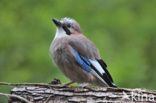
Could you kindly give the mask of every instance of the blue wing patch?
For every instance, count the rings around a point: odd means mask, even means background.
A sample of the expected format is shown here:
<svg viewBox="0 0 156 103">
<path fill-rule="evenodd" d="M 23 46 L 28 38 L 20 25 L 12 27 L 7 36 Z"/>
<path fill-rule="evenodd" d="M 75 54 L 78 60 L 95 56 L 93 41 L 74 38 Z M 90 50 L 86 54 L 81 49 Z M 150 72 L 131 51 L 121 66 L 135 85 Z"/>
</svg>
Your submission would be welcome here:
<svg viewBox="0 0 156 103">
<path fill-rule="evenodd" d="M 82 68 L 83 69 L 87 72 L 91 72 L 92 70 L 96 72 L 99 77 L 100 75 L 101 79 L 103 79 L 106 83 L 106 84 L 112 87 L 116 87 L 115 84 L 114 84 L 112 79 L 109 73 L 106 68 L 106 64 L 101 60 L 96 60 L 93 62 L 94 61 L 88 58 L 83 57 L 85 56 L 79 55 L 79 54 L 76 50 L 72 49 L 72 53 L 74 54 L 75 59 Z M 102 65 L 102 69 L 98 68 L 99 66 L 97 64 L 98 62 L 101 67 Z M 103 70 L 103 73 L 101 73 L 101 70 Z"/>
<path fill-rule="evenodd" d="M 93 69 L 89 66 L 91 64 L 89 60 L 90 59 L 88 59 L 84 57 L 79 55 L 78 52 L 73 49 L 72 51 L 74 55 L 76 60 L 85 71 L 89 72 Z"/>
<path fill-rule="evenodd" d="M 91 64 L 88 58 L 86 58 L 82 56 L 80 56 L 88 65 L 92 65 Z"/>
</svg>

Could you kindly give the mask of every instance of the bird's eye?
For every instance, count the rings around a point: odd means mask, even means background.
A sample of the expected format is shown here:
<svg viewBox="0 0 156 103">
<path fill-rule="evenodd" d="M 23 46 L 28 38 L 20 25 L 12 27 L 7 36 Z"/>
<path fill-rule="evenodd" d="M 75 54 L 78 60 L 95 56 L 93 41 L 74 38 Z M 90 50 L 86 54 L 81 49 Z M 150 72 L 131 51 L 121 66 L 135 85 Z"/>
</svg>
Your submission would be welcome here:
<svg viewBox="0 0 156 103">
<path fill-rule="evenodd" d="M 68 26 L 66 27 L 71 28 L 71 25 L 69 24 L 66 25 Z"/>
</svg>

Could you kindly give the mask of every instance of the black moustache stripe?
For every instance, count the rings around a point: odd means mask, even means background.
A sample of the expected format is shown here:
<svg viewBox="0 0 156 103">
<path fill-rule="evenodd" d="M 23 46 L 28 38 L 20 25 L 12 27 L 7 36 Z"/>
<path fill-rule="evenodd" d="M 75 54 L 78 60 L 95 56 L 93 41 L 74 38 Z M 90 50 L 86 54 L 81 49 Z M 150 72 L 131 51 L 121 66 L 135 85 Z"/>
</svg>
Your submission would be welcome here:
<svg viewBox="0 0 156 103">
<path fill-rule="evenodd" d="M 70 35 L 71 33 L 69 29 L 65 26 L 63 26 L 64 31 L 65 29 L 66 34 Z"/>
</svg>

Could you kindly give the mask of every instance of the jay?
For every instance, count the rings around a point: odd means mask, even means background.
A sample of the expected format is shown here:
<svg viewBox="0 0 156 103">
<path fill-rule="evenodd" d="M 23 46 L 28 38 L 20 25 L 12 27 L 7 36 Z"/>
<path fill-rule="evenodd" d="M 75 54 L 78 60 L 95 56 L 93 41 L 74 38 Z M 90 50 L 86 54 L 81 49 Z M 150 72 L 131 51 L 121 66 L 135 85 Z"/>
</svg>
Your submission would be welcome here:
<svg viewBox="0 0 156 103">
<path fill-rule="evenodd" d="M 83 35 L 79 25 L 74 19 L 68 18 L 67 17 L 65 18 L 60 19 L 62 20 L 52 19 L 56 26 L 57 27 L 55 36 L 50 46 L 50 54 L 54 62 L 62 72 L 63 72 L 65 76 L 69 78 L 71 81 L 69 84 L 76 82 L 81 85 L 78 86 L 87 86 L 84 84 L 95 84 L 101 86 L 103 86 L 116 87 L 110 74 L 106 68 L 107 68 L 107 65 L 106 64 L 101 58 L 98 50 L 92 42 Z"/>
</svg>

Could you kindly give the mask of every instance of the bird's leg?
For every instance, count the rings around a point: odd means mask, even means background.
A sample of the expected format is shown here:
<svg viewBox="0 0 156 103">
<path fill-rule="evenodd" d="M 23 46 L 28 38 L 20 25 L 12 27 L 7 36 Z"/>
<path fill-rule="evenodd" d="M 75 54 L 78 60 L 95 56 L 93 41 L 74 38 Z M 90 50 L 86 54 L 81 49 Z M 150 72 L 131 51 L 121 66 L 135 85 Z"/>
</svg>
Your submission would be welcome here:
<svg viewBox="0 0 156 103">
<path fill-rule="evenodd" d="M 64 84 L 64 86 L 68 86 L 76 82 L 72 81 L 71 82 Z"/>
</svg>

